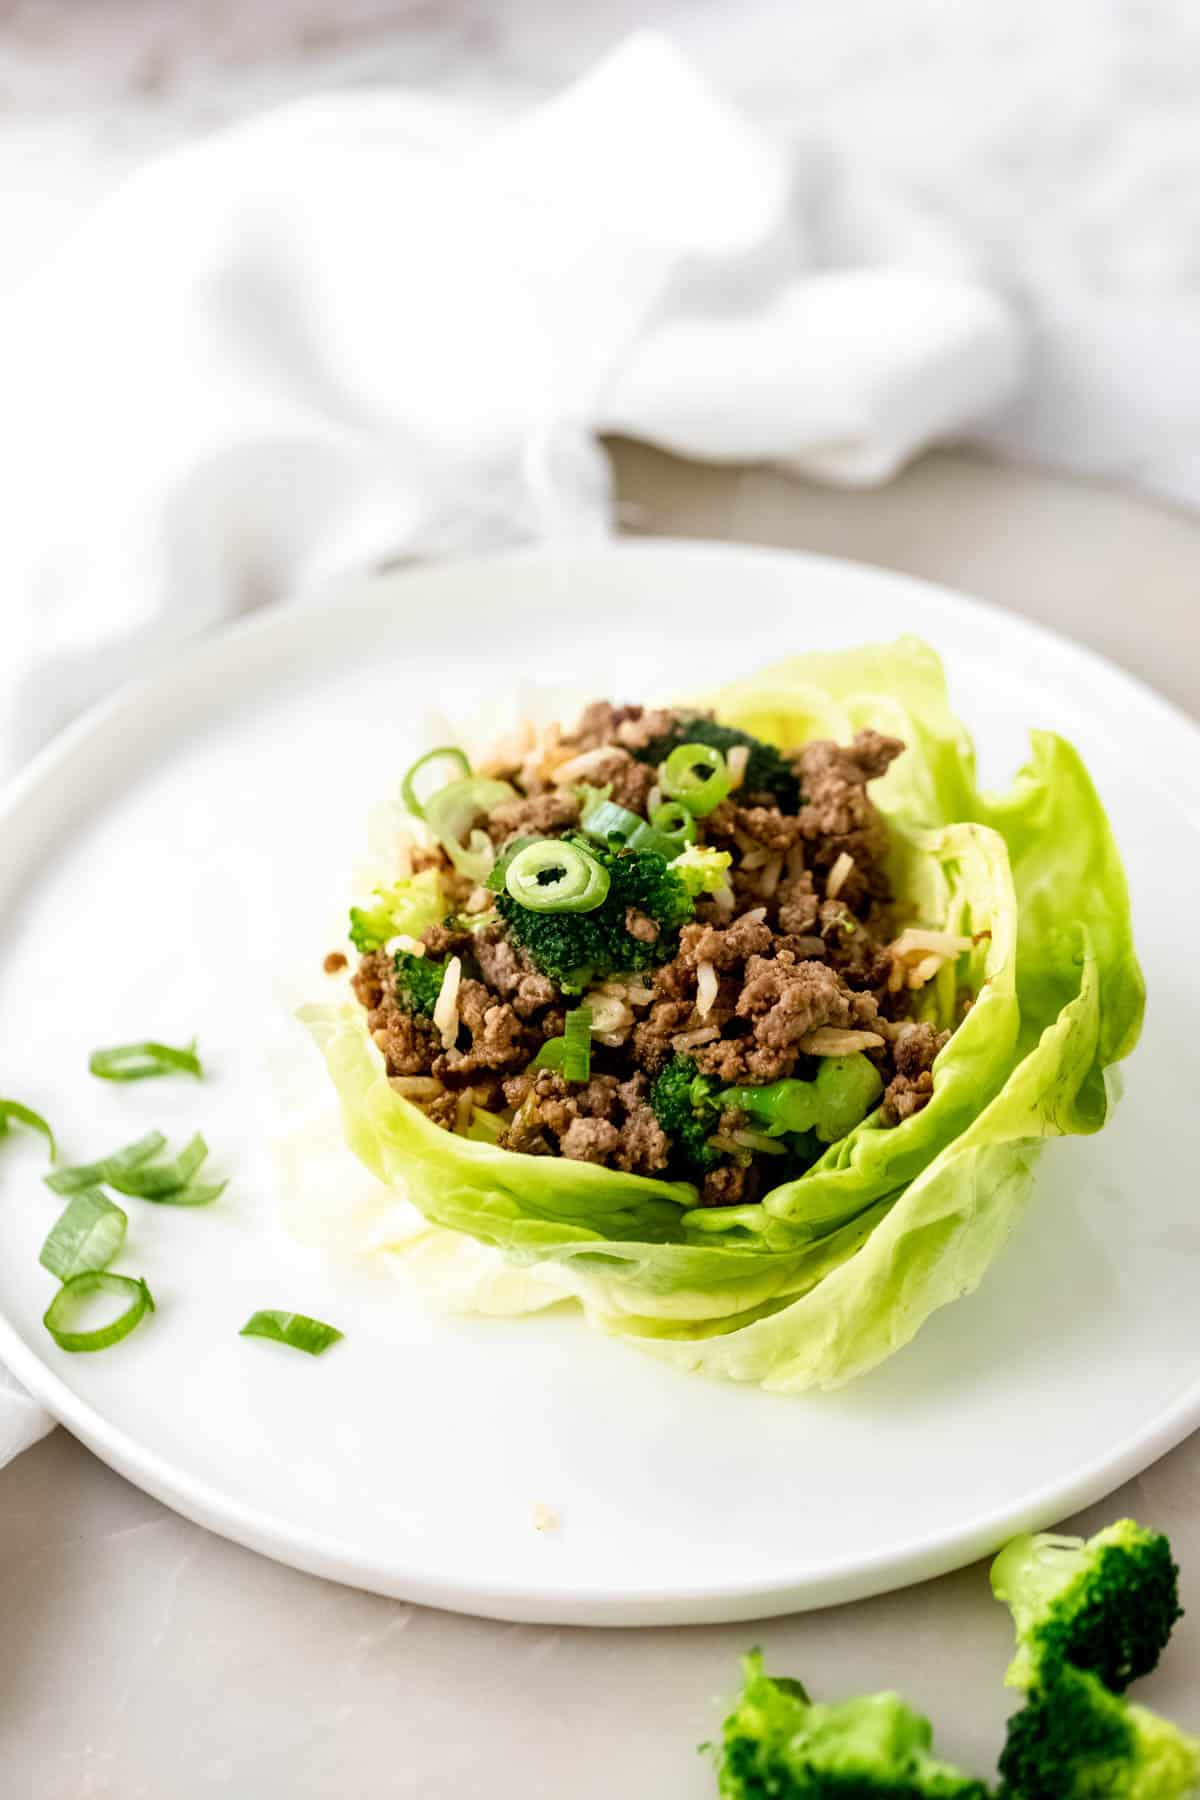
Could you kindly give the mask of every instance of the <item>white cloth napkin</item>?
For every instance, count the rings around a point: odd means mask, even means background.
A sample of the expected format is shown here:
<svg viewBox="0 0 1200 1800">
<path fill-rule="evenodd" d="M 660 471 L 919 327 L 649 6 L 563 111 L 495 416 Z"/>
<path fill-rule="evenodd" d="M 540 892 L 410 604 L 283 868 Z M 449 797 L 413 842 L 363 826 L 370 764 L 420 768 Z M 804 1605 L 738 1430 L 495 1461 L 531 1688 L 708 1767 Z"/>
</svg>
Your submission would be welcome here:
<svg viewBox="0 0 1200 1800">
<path fill-rule="evenodd" d="M 165 157 L 129 180 L 21 298 L 1 335 L 0 588 L 8 614 L 0 686 L 0 776 L 98 694 L 196 633 L 262 600 L 305 596 L 340 575 L 405 555 L 441 555 L 512 541 L 601 535 L 611 527 L 609 475 L 597 434 L 619 430 L 701 459 L 779 461 L 833 482 L 880 482 L 931 439 L 960 434 L 1010 398 L 1020 374 L 1022 338 L 1007 309 L 939 252 L 933 274 L 907 265 L 893 224 L 859 203 L 842 210 L 838 266 L 831 266 L 820 196 L 831 194 L 831 154 L 820 144 L 786 154 L 722 101 L 663 39 L 638 35 L 567 92 L 514 124 L 488 128 L 401 93 L 350 92 L 304 102 Z M 34 1409 L 0 1389 L 0 1462 L 43 1426 Z"/>
</svg>

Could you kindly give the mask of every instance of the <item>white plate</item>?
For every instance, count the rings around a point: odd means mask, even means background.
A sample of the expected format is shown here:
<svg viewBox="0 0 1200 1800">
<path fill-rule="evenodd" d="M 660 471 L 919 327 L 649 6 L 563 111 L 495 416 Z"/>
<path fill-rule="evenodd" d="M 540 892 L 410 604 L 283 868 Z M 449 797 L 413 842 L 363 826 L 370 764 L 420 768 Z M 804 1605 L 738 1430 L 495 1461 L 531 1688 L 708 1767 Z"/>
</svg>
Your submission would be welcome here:
<svg viewBox="0 0 1200 1800">
<path fill-rule="evenodd" d="M 1196 1180 L 1200 1149 L 1192 1044 L 1200 984 L 1181 942 L 1198 915 L 1200 737 L 1161 701 L 1091 655 L 1017 619 L 911 580 L 824 559 L 694 545 L 621 546 L 566 556 L 512 556 L 380 578 L 330 606 L 269 615 L 194 651 L 176 668 L 91 716 L 44 755 L 0 810 L 0 1089 L 47 1110 L 73 1159 L 99 1153 L 157 1123 L 174 1136 L 202 1126 L 232 1186 L 217 1207 L 195 1214 L 133 1203 L 123 1267 L 147 1275 L 160 1309 L 125 1345 L 95 1357 L 61 1354 L 39 1323 L 54 1286 L 36 1257 L 56 1204 L 40 1184 L 38 1147 L 10 1136 L 0 1157 L 0 1356 L 72 1431 L 129 1478 L 199 1522 L 301 1568 L 406 1598 L 510 1619 L 619 1624 L 731 1620 L 846 1600 L 942 1572 L 1102 1495 L 1179 1441 L 1200 1419 Z M 1003 780 L 1021 756 L 1025 724 L 1052 725 L 1077 741 L 1094 770 L 1128 862 L 1151 1001 L 1145 1041 L 1127 1070 L 1125 1102 L 1101 1137 L 1050 1146 L 1027 1220 L 976 1296 L 943 1312 L 890 1364 L 837 1394 L 791 1399 L 687 1377 L 589 1331 L 573 1312 L 508 1322 L 432 1317 L 383 1274 L 344 1266 L 283 1230 L 277 1165 L 266 1147 L 272 1083 L 263 1046 L 279 1041 L 283 987 L 299 956 L 319 993 L 330 921 L 343 905 L 367 806 L 410 760 L 428 704 L 455 706 L 518 679 L 582 680 L 600 694 L 707 683 L 795 649 L 850 644 L 906 629 L 924 634 L 946 654 L 956 704 L 978 734 L 986 774 Z M 113 1088 L 86 1075 L 89 1048 L 150 1034 L 177 1041 L 198 1032 L 212 1078 Z M 344 1327 L 347 1341 L 318 1362 L 236 1336 L 249 1311 L 269 1305 L 304 1309 Z M 560 1515 L 557 1532 L 533 1529 L 538 1503 Z"/>
</svg>

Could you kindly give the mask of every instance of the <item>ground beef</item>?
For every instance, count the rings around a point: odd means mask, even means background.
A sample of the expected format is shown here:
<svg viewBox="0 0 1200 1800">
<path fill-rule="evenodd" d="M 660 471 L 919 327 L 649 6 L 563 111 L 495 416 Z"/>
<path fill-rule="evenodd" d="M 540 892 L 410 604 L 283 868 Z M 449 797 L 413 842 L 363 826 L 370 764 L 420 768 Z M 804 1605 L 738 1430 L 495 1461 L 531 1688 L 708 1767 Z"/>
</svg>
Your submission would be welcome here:
<svg viewBox="0 0 1200 1800">
<path fill-rule="evenodd" d="M 733 968 L 753 954 L 764 951 L 770 946 L 773 935 L 765 920 L 743 915 L 726 928 L 709 925 L 688 925 L 682 929 L 678 961 L 686 968 L 694 969 L 702 962 L 710 962 L 717 971 Z"/>
<path fill-rule="evenodd" d="M 813 934 L 816 930 L 821 902 L 816 894 L 811 874 L 804 870 L 799 876 L 781 883 L 776 895 L 778 928 L 782 933 L 801 936 Z"/>
<path fill-rule="evenodd" d="M 610 1160 L 620 1143 L 620 1133 L 616 1125 L 606 1119 L 591 1117 L 575 1117 L 569 1124 L 559 1140 L 558 1154 L 567 1159 L 603 1164 Z"/>
<path fill-rule="evenodd" d="M 785 852 L 797 843 L 801 835 L 799 819 L 795 816 L 786 816 L 776 804 L 744 805 L 727 798 L 709 816 L 707 823 L 708 835 L 722 847 L 728 848 L 728 841 L 738 835 L 773 855 Z"/>
<path fill-rule="evenodd" d="M 700 1193 L 700 1204 L 704 1206 L 743 1204 L 757 1201 L 761 1195 L 763 1184 L 761 1169 L 755 1165 L 726 1164 L 711 1171 L 704 1176 Z"/>
<path fill-rule="evenodd" d="M 352 989 L 361 1005 L 370 1013 L 380 1006 L 391 985 L 391 958 L 382 950 L 363 955 L 351 981 Z"/>
<path fill-rule="evenodd" d="M 339 951 L 335 951 L 328 954 L 323 960 L 323 969 L 326 974 L 332 975 L 342 972 L 347 966 L 348 960 L 345 954 Z"/>
<path fill-rule="evenodd" d="M 531 1068 L 542 1043 L 563 1033 L 567 1009 L 581 1003 L 539 972 L 496 915 L 491 891 L 456 871 L 439 849 L 416 850 L 413 866 L 439 869 L 448 916 L 423 934 L 429 956 L 462 960 L 457 1041 L 447 1050 L 430 1018 L 406 1014 L 397 1001 L 392 957 L 383 950 L 363 956 L 352 983 L 391 1076 L 434 1075 L 444 1090 L 421 1103 L 435 1123 L 459 1130 L 473 1105 L 512 1116 L 500 1141 L 508 1149 L 594 1163 L 641 1175 L 684 1173 L 651 1105 L 652 1082 L 676 1053 L 691 1056 L 700 1071 L 728 1084 L 769 1082 L 795 1074 L 811 1080 L 816 1063 L 801 1046 L 817 1028 L 880 1029 L 881 1046 L 870 1053 L 886 1080 L 881 1120 L 897 1125 L 926 1104 L 932 1092 L 932 1065 L 948 1034 L 908 1020 L 912 991 L 890 992 L 892 919 L 886 877 L 887 832 L 866 785 L 885 771 L 902 748 L 897 740 L 861 731 L 850 745 L 811 743 L 793 755 L 802 801 L 793 815 L 769 795 L 737 791 L 698 824 L 698 842 L 730 853 L 727 890 L 698 898 L 695 920 L 682 928 L 670 959 L 634 981 L 616 1019 L 593 1044 L 591 1079 L 570 1085 L 554 1070 Z M 676 727 L 678 714 L 597 702 L 561 742 L 571 754 L 603 750 L 588 772 L 588 784 L 609 787 L 614 801 L 644 815 L 657 774 L 636 756 Z M 550 836 L 578 825 L 579 801 L 571 789 L 548 789 L 540 778 L 538 790 L 501 803 L 485 822 L 497 848 L 518 836 Z M 701 1182 L 704 1205 L 751 1204 L 780 1176 L 778 1161 L 731 1151 Z M 659 945 L 662 930 L 650 915 L 631 906 L 624 922 L 633 942 Z M 458 917 L 483 914 L 472 931 Z M 827 892 L 836 865 L 838 889 Z"/>
<path fill-rule="evenodd" d="M 683 1031 L 694 1010 L 692 1000 L 661 999 L 654 1003 L 646 1017 L 635 1025 L 632 1035 L 633 1053 L 641 1067 L 656 1074 L 673 1055 L 672 1040 L 676 1033 Z"/>
<path fill-rule="evenodd" d="M 553 1153 L 575 1160 L 611 1163 L 625 1171 L 647 1174 L 663 1169 L 669 1160 L 670 1144 L 648 1105 L 648 1085 L 643 1074 L 621 1083 L 613 1076 L 596 1076 L 583 1085 L 568 1084 L 556 1072 L 544 1070 L 507 1080 L 503 1086 L 508 1105 L 517 1108 L 513 1123 L 503 1142 L 507 1148 L 535 1153 Z"/>
<path fill-rule="evenodd" d="M 389 986 L 386 990 L 376 989 L 373 976 L 363 987 L 380 995 L 376 1003 L 368 1007 L 367 1021 L 372 1037 L 383 1054 L 388 1076 L 409 1076 L 429 1073 L 441 1048 L 440 1038 L 429 1019 L 406 1011 L 398 1005 Z M 359 977 L 355 977 L 355 985 L 361 999 L 363 990 L 358 987 Z"/>
<path fill-rule="evenodd" d="M 794 758 L 804 798 L 798 817 L 800 834 L 810 852 L 814 866 L 827 872 L 843 853 L 853 857 L 855 885 L 871 893 L 887 893 L 882 867 L 887 851 L 886 827 L 867 792 L 867 782 L 883 774 L 904 746 L 900 740 L 871 731 L 859 731 L 850 747 L 823 740 L 806 745 Z"/>
<path fill-rule="evenodd" d="M 468 927 L 446 922 L 432 924 L 422 935 L 422 941 L 429 956 L 439 958 L 463 954 L 472 950 L 475 943 L 475 936 Z"/>
<path fill-rule="evenodd" d="M 573 731 L 564 738 L 564 742 L 583 751 L 618 742 L 617 733 L 623 726 L 637 722 L 644 716 L 644 708 L 635 705 L 615 706 L 606 701 L 596 701 L 586 707 Z"/>
<path fill-rule="evenodd" d="M 597 762 L 588 769 L 586 779 L 589 786 L 610 789 L 609 797 L 613 802 L 641 815 L 646 815 L 648 798 L 658 779 L 656 770 L 635 760 L 627 751 L 613 747 L 603 760 Z"/>
<path fill-rule="evenodd" d="M 736 1015 L 753 1023 L 749 1035 L 723 1038 L 694 1052 L 700 1068 L 726 1082 L 769 1082 L 791 1075 L 801 1054 L 800 1041 L 809 1032 L 825 1025 L 853 1029 L 873 1022 L 876 1008 L 871 996 L 853 994 L 830 968 L 819 962 L 798 959 L 793 952 L 781 948 L 774 957 L 752 956 L 746 964 L 744 984 L 736 1005 Z"/>
<path fill-rule="evenodd" d="M 486 824 L 489 834 L 498 846 L 517 836 L 554 836 L 577 824 L 580 811 L 579 800 L 570 789 L 556 789 L 532 797 L 521 797 L 503 802 L 492 811 Z"/>
<path fill-rule="evenodd" d="M 893 1057 L 896 1073 L 885 1090 L 882 1102 L 881 1118 L 886 1125 L 895 1125 L 910 1117 L 928 1103 L 933 1093 L 932 1064 L 951 1035 L 948 1031 L 939 1032 L 927 1021 L 903 1027 L 893 1042 Z"/>
<path fill-rule="evenodd" d="M 635 908 L 631 907 L 626 910 L 625 927 L 630 936 L 642 943 L 656 943 L 659 937 L 660 928 L 657 922 Z"/>
</svg>

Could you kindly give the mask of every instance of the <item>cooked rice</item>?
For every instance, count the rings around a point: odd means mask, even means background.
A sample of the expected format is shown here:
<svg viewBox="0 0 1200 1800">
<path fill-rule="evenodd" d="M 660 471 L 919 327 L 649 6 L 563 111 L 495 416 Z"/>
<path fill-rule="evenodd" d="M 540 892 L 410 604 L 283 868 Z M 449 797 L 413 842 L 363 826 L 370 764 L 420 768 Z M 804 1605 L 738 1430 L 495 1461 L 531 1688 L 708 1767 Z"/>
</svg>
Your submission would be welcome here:
<svg viewBox="0 0 1200 1800">
<path fill-rule="evenodd" d="M 910 927 L 901 932 L 889 947 L 893 956 L 907 960 L 916 954 L 935 953 L 944 958 L 956 957 L 972 948 L 974 940 L 968 936 L 958 935 L 945 931 Z"/>
<path fill-rule="evenodd" d="M 730 1140 L 733 1144 L 771 1155 L 786 1155 L 787 1147 L 778 1140 L 760 1132 L 747 1128 L 742 1128 L 728 1134 Z"/>
<path fill-rule="evenodd" d="M 836 898 L 855 866 L 853 857 L 845 852 L 841 852 L 833 864 L 826 882 L 826 898 L 831 900 Z"/>
<path fill-rule="evenodd" d="M 552 784 L 556 786 L 568 786 L 583 780 L 596 769 L 612 762 L 614 754 L 610 746 L 605 745 L 583 752 L 557 764 L 551 775 Z"/>
<path fill-rule="evenodd" d="M 915 964 L 909 965 L 907 973 L 907 986 L 911 989 L 917 989 L 937 975 L 948 959 L 934 952 Z"/>
<path fill-rule="evenodd" d="M 389 1084 L 393 1091 L 412 1100 L 433 1099 L 445 1091 L 441 1081 L 432 1076 L 393 1076 L 388 1078 Z"/>
<path fill-rule="evenodd" d="M 440 1033 L 443 1048 L 448 1051 L 454 1047 L 459 1029 L 458 994 L 462 976 L 462 962 L 460 957 L 454 955 L 447 962 L 443 979 L 433 1013 L 433 1024 Z"/>
<path fill-rule="evenodd" d="M 633 1022 L 633 1012 L 626 999 L 614 993 L 594 990 L 585 997 L 592 1014 L 591 1033 L 606 1042 L 615 1037 L 617 1043 L 623 1042 L 625 1034 Z"/>
<path fill-rule="evenodd" d="M 882 1046 L 885 1040 L 877 1031 L 854 1030 L 823 1026 L 812 1030 L 799 1040 L 799 1049 L 807 1054 L 819 1056 L 843 1056 Z"/>
<path fill-rule="evenodd" d="M 707 1018 L 719 994 L 719 981 L 713 962 L 704 959 L 697 966 L 697 989 L 696 1012 L 700 1018 Z"/>
<path fill-rule="evenodd" d="M 772 898 L 777 891 L 783 870 L 783 854 L 776 854 L 771 856 L 765 866 L 761 877 L 757 885 L 759 893 L 765 898 Z"/>
</svg>

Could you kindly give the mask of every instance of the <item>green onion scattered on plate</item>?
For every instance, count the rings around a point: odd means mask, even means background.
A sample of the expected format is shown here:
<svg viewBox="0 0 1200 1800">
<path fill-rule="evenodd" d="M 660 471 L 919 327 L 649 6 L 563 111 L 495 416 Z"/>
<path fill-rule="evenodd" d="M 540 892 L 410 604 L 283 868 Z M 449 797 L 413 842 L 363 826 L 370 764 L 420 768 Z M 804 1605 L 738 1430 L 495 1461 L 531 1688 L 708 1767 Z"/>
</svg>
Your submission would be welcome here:
<svg viewBox="0 0 1200 1800">
<path fill-rule="evenodd" d="M 154 1041 L 145 1041 L 93 1051 L 89 1058 L 89 1070 L 95 1076 L 109 1081 L 128 1082 L 165 1076 L 175 1073 L 186 1073 L 202 1079 L 203 1073 L 194 1039 L 189 1046 L 182 1048 L 173 1047 Z"/>
<path fill-rule="evenodd" d="M 43 1323 L 60 1348 L 71 1353 L 98 1351 L 117 1343 L 130 1334 L 147 1314 L 154 1311 L 154 1302 L 145 1280 L 114 1274 L 106 1270 L 88 1270 L 73 1276 L 64 1283 L 44 1314 Z M 89 1300 L 96 1294 L 128 1297 L 129 1303 L 125 1310 L 102 1326 L 88 1330 L 76 1329 Z"/>
<path fill-rule="evenodd" d="M 47 1121 L 32 1109 L 15 1100 L 0 1098 L 0 1138 L 6 1136 L 13 1121 L 19 1123 L 42 1134 L 48 1143 L 51 1162 L 55 1160 L 57 1150 L 53 1133 Z"/>
<path fill-rule="evenodd" d="M 192 1180 L 208 1156 L 208 1147 L 202 1135 L 197 1132 L 175 1159 L 162 1162 L 152 1160 L 165 1148 L 167 1140 L 161 1132 L 153 1132 L 93 1163 L 57 1171 L 44 1179 L 55 1192 L 70 1193 L 104 1184 L 119 1192 L 160 1204 L 183 1206 L 209 1205 L 225 1190 L 227 1182 L 200 1184 Z"/>
<path fill-rule="evenodd" d="M 255 1312 L 238 1334 L 244 1337 L 260 1337 L 284 1344 L 313 1356 L 319 1355 L 343 1337 L 343 1333 L 336 1328 L 305 1315 L 281 1310 L 265 1310 Z"/>
<path fill-rule="evenodd" d="M 97 1189 L 85 1188 L 76 1193 L 46 1238 L 39 1256 L 42 1265 L 64 1282 L 84 1272 L 94 1272 L 107 1268 L 122 1247 L 127 1227 L 127 1214 Z"/>
</svg>

